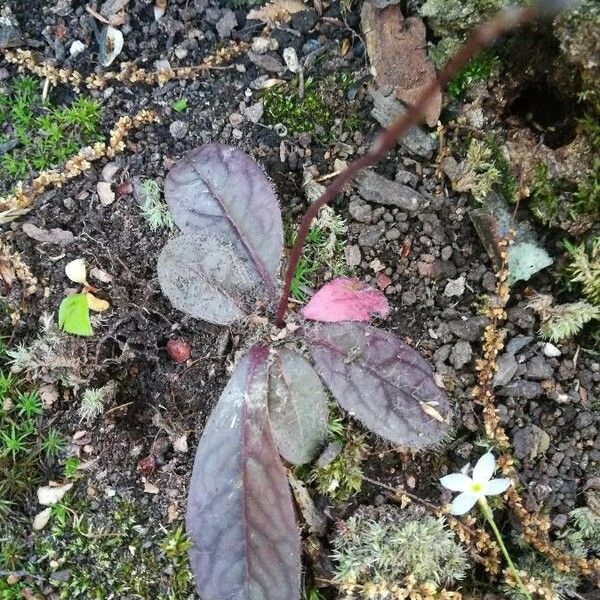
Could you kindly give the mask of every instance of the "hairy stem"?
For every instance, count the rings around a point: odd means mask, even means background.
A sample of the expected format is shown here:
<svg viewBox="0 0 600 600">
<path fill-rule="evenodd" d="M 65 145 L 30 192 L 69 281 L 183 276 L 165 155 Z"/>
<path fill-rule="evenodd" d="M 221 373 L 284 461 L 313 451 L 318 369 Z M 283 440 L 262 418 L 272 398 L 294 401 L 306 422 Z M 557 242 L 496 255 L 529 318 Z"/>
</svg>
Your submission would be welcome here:
<svg viewBox="0 0 600 600">
<path fill-rule="evenodd" d="M 528 600 L 532 600 L 532 597 L 526 588 L 508 552 L 500 532 L 493 517 L 493 513 L 485 498 L 482 498 L 478 503 L 480 510 L 492 529 L 504 557 L 507 563 L 509 570 L 514 578 L 520 590 Z"/>
<path fill-rule="evenodd" d="M 392 122 L 390 126 L 379 133 L 371 147 L 365 154 L 352 163 L 334 179 L 321 196 L 310 205 L 303 218 L 294 244 L 290 256 L 284 279 L 284 286 L 277 310 L 275 321 L 278 326 L 283 326 L 293 276 L 302 253 L 302 248 L 308 234 L 310 226 L 322 206 L 334 199 L 352 180 L 359 171 L 376 163 L 395 145 L 398 138 L 421 120 L 429 102 L 440 88 L 444 87 L 454 75 L 474 56 L 484 47 L 491 45 L 503 34 L 519 25 L 532 20 L 535 16 L 535 10 L 531 8 L 519 8 L 515 7 L 502 12 L 476 28 L 456 54 L 446 65 L 438 75 L 437 79 L 425 88 L 417 102 L 402 115 Z"/>
</svg>

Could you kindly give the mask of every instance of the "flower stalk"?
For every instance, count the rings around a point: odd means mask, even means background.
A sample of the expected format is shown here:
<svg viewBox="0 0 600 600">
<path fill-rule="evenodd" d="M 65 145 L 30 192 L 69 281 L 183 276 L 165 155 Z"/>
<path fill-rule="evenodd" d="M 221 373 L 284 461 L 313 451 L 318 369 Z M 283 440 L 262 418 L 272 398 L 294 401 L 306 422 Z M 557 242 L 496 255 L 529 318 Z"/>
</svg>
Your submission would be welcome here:
<svg viewBox="0 0 600 600">
<path fill-rule="evenodd" d="M 505 545 L 501 534 L 493 516 L 493 513 L 484 496 L 478 500 L 479 508 L 484 517 L 489 524 L 495 536 L 499 546 L 506 561 L 508 566 L 508 568 L 519 588 L 528 600 L 532 600 L 532 597 L 526 588 L 511 558 Z"/>
</svg>

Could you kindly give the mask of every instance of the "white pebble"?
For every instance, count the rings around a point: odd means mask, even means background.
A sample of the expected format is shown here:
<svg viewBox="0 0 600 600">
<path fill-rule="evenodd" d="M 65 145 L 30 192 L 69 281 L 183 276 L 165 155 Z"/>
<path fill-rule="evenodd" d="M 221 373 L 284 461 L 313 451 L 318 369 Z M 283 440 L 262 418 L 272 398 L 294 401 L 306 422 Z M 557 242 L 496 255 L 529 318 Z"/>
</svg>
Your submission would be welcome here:
<svg viewBox="0 0 600 600">
<path fill-rule="evenodd" d="M 544 344 L 543 349 L 543 354 L 547 357 L 551 358 L 558 357 L 561 355 L 561 351 L 554 345 L 548 342 Z"/>
</svg>

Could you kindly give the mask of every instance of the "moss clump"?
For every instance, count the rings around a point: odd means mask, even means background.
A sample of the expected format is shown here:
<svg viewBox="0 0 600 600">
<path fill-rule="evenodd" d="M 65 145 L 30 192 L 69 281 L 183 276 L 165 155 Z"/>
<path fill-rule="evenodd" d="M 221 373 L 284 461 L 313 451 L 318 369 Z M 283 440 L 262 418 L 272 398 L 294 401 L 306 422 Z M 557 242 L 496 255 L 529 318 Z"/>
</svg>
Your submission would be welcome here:
<svg viewBox="0 0 600 600">
<path fill-rule="evenodd" d="M 14 80 L 0 95 L 0 124 L 8 125 L 10 133 L 0 133 L 0 146 L 4 145 L 8 150 L 0 158 L 0 175 L 7 179 L 23 179 L 37 172 L 58 166 L 72 156 L 81 148 L 99 139 L 99 127 L 101 110 L 98 102 L 84 98 L 78 98 L 68 106 L 55 106 L 48 101 L 44 102 L 39 91 L 40 83 L 35 78 L 23 77 Z"/>
<path fill-rule="evenodd" d="M 358 596 L 352 597 L 372 598 L 361 591 L 374 586 L 381 591 L 402 588 L 405 580 L 409 577 L 419 585 L 433 585 L 436 589 L 445 586 L 450 586 L 464 578 L 468 565 L 465 551 L 455 540 L 454 534 L 447 529 L 444 518 L 430 516 L 420 507 L 410 506 L 403 510 L 389 505 L 378 507 L 360 507 L 352 517 L 338 524 L 337 533 L 333 540 L 336 581 L 344 588 L 358 590 Z"/>
<path fill-rule="evenodd" d="M 305 301 L 318 280 L 328 279 L 333 276 L 339 277 L 349 275 L 351 271 L 345 260 L 346 233 L 347 227 L 345 221 L 329 206 L 324 206 L 309 231 L 303 250 L 303 253 L 293 277 L 290 290 L 291 296 L 299 302 Z M 286 227 L 286 246 L 292 247 L 296 238 L 296 227 L 289 223 Z"/>
<path fill-rule="evenodd" d="M 499 193 L 508 201 L 515 201 L 518 187 L 517 180 L 513 173 L 501 147 L 493 137 L 489 136 L 484 139 L 471 139 L 466 151 L 465 159 L 459 165 L 458 177 L 452 181 L 453 187 L 458 192 L 471 192 L 476 201 L 483 201 L 493 190 Z"/>
<path fill-rule="evenodd" d="M 454 53 L 469 31 L 487 17 L 501 10 L 509 4 L 509 0 L 426 0 L 420 3 L 419 14 L 426 19 L 429 26 L 440 40 L 432 49 L 430 55 L 436 66 L 441 67 Z"/>
<path fill-rule="evenodd" d="M 454 76 L 448 84 L 448 91 L 454 98 L 458 98 L 464 95 L 466 91 L 476 83 L 489 79 L 498 74 L 500 67 L 500 60 L 497 56 L 490 52 L 483 52 L 474 58 Z"/>
<path fill-rule="evenodd" d="M 191 572 L 189 568 L 187 554 L 190 544 L 181 527 L 177 526 L 168 531 L 156 527 L 145 512 L 131 502 L 120 500 L 110 514 L 92 513 L 89 505 L 81 503 L 71 505 L 59 504 L 53 508 L 50 530 L 37 533 L 30 547 L 21 546 L 22 561 L 17 568 L 26 570 L 30 574 L 6 589 L 27 589 L 38 592 L 38 581 L 48 582 L 59 599 L 103 600 L 108 597 L 135 599 L 181 600 L 194 598 Z M 19 542 L 18 534 L 14 533 L 15 544 Z"/>
<path fill-rule="evenodd" d="M 308 78 L 305 83 L 304 94 L 300 96 L 297 80 L 285 86 L 275 86 L 265 90 L 262 97 L 264 104 L 266 122 L 271 125 L 283 124 L 289 134 L 309 133 L 322 142 L 326 142 L 339 136 L 343 130 L 353 130 L 357 128 L 356 108 L 345 101 L 345 93 L 354 80 L 346 74 L 328 76 L 318 81 Z"/>
</svg>

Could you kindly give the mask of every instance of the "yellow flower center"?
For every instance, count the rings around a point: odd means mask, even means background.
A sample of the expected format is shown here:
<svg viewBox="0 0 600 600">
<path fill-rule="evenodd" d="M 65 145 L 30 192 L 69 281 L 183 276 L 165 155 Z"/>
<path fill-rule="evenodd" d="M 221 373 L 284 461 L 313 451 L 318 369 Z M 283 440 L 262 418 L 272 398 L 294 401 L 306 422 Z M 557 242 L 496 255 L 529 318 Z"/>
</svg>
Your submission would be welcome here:
<svg viewBox="0 0 600 600">
<path fill-rule="evenodd" d="M 475 482 L 474 481 L 471 485 L 471 491 L 474 493 L 478 493 L 482 492 L 483 487 L 481 483 Z"/>
</svg>

